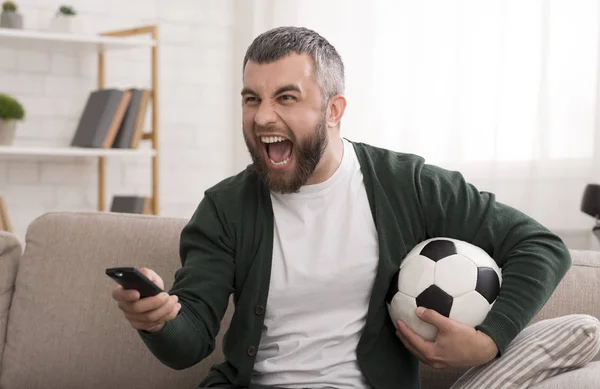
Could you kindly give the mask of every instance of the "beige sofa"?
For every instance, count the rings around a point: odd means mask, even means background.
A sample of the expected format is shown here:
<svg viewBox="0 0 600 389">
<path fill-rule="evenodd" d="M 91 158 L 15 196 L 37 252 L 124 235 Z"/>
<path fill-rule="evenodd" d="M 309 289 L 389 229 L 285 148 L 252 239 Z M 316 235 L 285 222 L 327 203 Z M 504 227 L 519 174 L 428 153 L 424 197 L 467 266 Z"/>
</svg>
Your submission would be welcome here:
<svg viewBox="0 0 600 389">
<path fill-rule="evenodd" d="M 148 389 L 159 388 L 186 389 L 195 388 L 208 368 L 222 359 L 219 347 L 208 359 L 193 368 L 177 371 L 165 367 L 150 354 L 116 307 L 110 296 L 114 283 L 104 275 L 105 268 L 115 266 L 147 266 L 156 270 L 166 281 L 168 288 L 173 273 L 179 265 L 177 237 L 186 220 L 150 216 L 101 213 L 49 213 L 35 220 L 28 228 L 24 252 L 14 236 L 7 233 L 0 233 L 0 350 L 3 350 L 0 368 L 0 388 L 5 389 L 62 389 L 75 388 Z M 597 297 L 600 293 L 600 252 L 573 252 L 573 266 L 550 301 L 535 320 L 570 313 L 588 313 L 600 318 L 600 305 Z M 549 380 L 535 388 L 600 388 L 600 362 L 593 362 L 586 367 Z M 432 371 L 423 367 L 423 389 L 448 388 L 461 371 Z M 231 309 L 224 320 L 219 343 L 231 313 Z"/>
</svg>

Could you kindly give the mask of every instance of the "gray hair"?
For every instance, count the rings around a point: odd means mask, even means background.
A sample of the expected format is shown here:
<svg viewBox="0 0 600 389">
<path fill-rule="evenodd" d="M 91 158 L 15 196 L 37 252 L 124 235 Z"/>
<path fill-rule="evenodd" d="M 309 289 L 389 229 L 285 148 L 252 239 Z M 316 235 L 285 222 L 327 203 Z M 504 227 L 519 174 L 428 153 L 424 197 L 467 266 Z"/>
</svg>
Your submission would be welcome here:
<svg viewBox="0 0 600 389">
<path fill-rule="evenodd" d="M 282 26 L 271 29 L 257 36 L 248 48 L 243 63 L 244 69 L 248 61 L 259 63 L 266 63 L 278 60 L 294 52 L 300 54 L 308 54 L 313 58 L 315 77 L 323 96 L 328 100 L 336 94 L 343 94 L 345 89 L 344 72 L 344 65 L 340 56 L 334 46 L 329 43 L 326 39 L 314 31 L 303 27 Z"/>
</svg>

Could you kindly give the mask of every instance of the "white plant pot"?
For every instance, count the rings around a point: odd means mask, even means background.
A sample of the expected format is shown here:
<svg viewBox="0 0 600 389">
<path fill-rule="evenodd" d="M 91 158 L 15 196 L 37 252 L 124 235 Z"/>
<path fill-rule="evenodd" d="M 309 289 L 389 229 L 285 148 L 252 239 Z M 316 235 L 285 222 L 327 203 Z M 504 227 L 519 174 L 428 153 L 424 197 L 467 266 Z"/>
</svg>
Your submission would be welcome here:
<svg viewBox="0 0 600 389">
<path fill-rule="evenodd" d="M 13 120 L 6 121 L 0 120 L 0 145 L 13 145 L 16 133 L 16 129 L 17 121 Z"/>
<path fill-rule="evenodd" d="M 56 15 L 50 20 L 49 30 L 53 32 L 66 33 L 78 33 L 80 30 L 79 20 L 76 16 L 72 16 Z"/>
<path fill-rule="evenodd" d="M 16 12 L 10 12 L 2 11 L 0 14 L 0 28 L 4 28 L 21 29 L 23 28 L 23 19 L 22 15 Z"/>
</svg>

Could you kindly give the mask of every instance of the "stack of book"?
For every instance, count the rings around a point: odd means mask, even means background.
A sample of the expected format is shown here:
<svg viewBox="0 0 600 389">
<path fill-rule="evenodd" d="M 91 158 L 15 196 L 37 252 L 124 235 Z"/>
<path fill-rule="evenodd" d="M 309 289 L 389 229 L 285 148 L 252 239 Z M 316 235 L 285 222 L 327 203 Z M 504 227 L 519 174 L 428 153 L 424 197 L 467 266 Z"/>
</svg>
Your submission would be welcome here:
<svg viewBox="0 0 600 389">
<path fill-rule="evenodd" d="M 71 147 L 94 148 L 116 148 L 123 149 L 130 148 L 134 149 L 138 147 L 144 132 L 144 123 L 151 94 L 151 90 L 136 88 L 125 89 L 113 88 L 95 90 L 90 93 L 82 112 L 74 135 L 71 142 Z M 110 209 L 110 212 L 152 214 L 152 203 L 150 198 L 126 195 L 114 195 Z"/>
<path fill-rule="evenodd" d="M 78 123 L 71 145 L 73 147 L 100 148 L 137 148 L 142 137 L 145 118 L 151 92 L 146 89 L 133 88 L 125 90 L 112 88 L 92 91 L 89 96 Z"/>
</svg>

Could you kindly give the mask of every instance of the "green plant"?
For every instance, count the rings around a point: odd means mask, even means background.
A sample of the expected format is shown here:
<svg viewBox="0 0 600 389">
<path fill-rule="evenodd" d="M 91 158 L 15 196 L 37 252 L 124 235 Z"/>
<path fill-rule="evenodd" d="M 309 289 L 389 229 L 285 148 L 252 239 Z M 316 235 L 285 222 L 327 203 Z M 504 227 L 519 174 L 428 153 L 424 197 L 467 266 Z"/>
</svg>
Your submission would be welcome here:
<svg viewBox="0 0 600 389">
<path fill-rule="evenodd" d="M 68 6 L 64 5 L 59 8 L 58 13 L 66 16 L 75 16 L 76 14 L 76 13 L 75 9 L 71 6 Z"/>
<path fill-rule="evenodd" d="M 14 98 L 8 95 L 0 93 L 0 120 L 21 120 L 25 117 L 25 112 L 23 106 Z"/>
<path fill-rule="evenodd" d="M 3 11 L 6 12 L 15 12 L 17 11 L 17 7 L 16 3 L 12 1 L 7 0 L 3 2 L 2 7 Z"/>
</svg>

